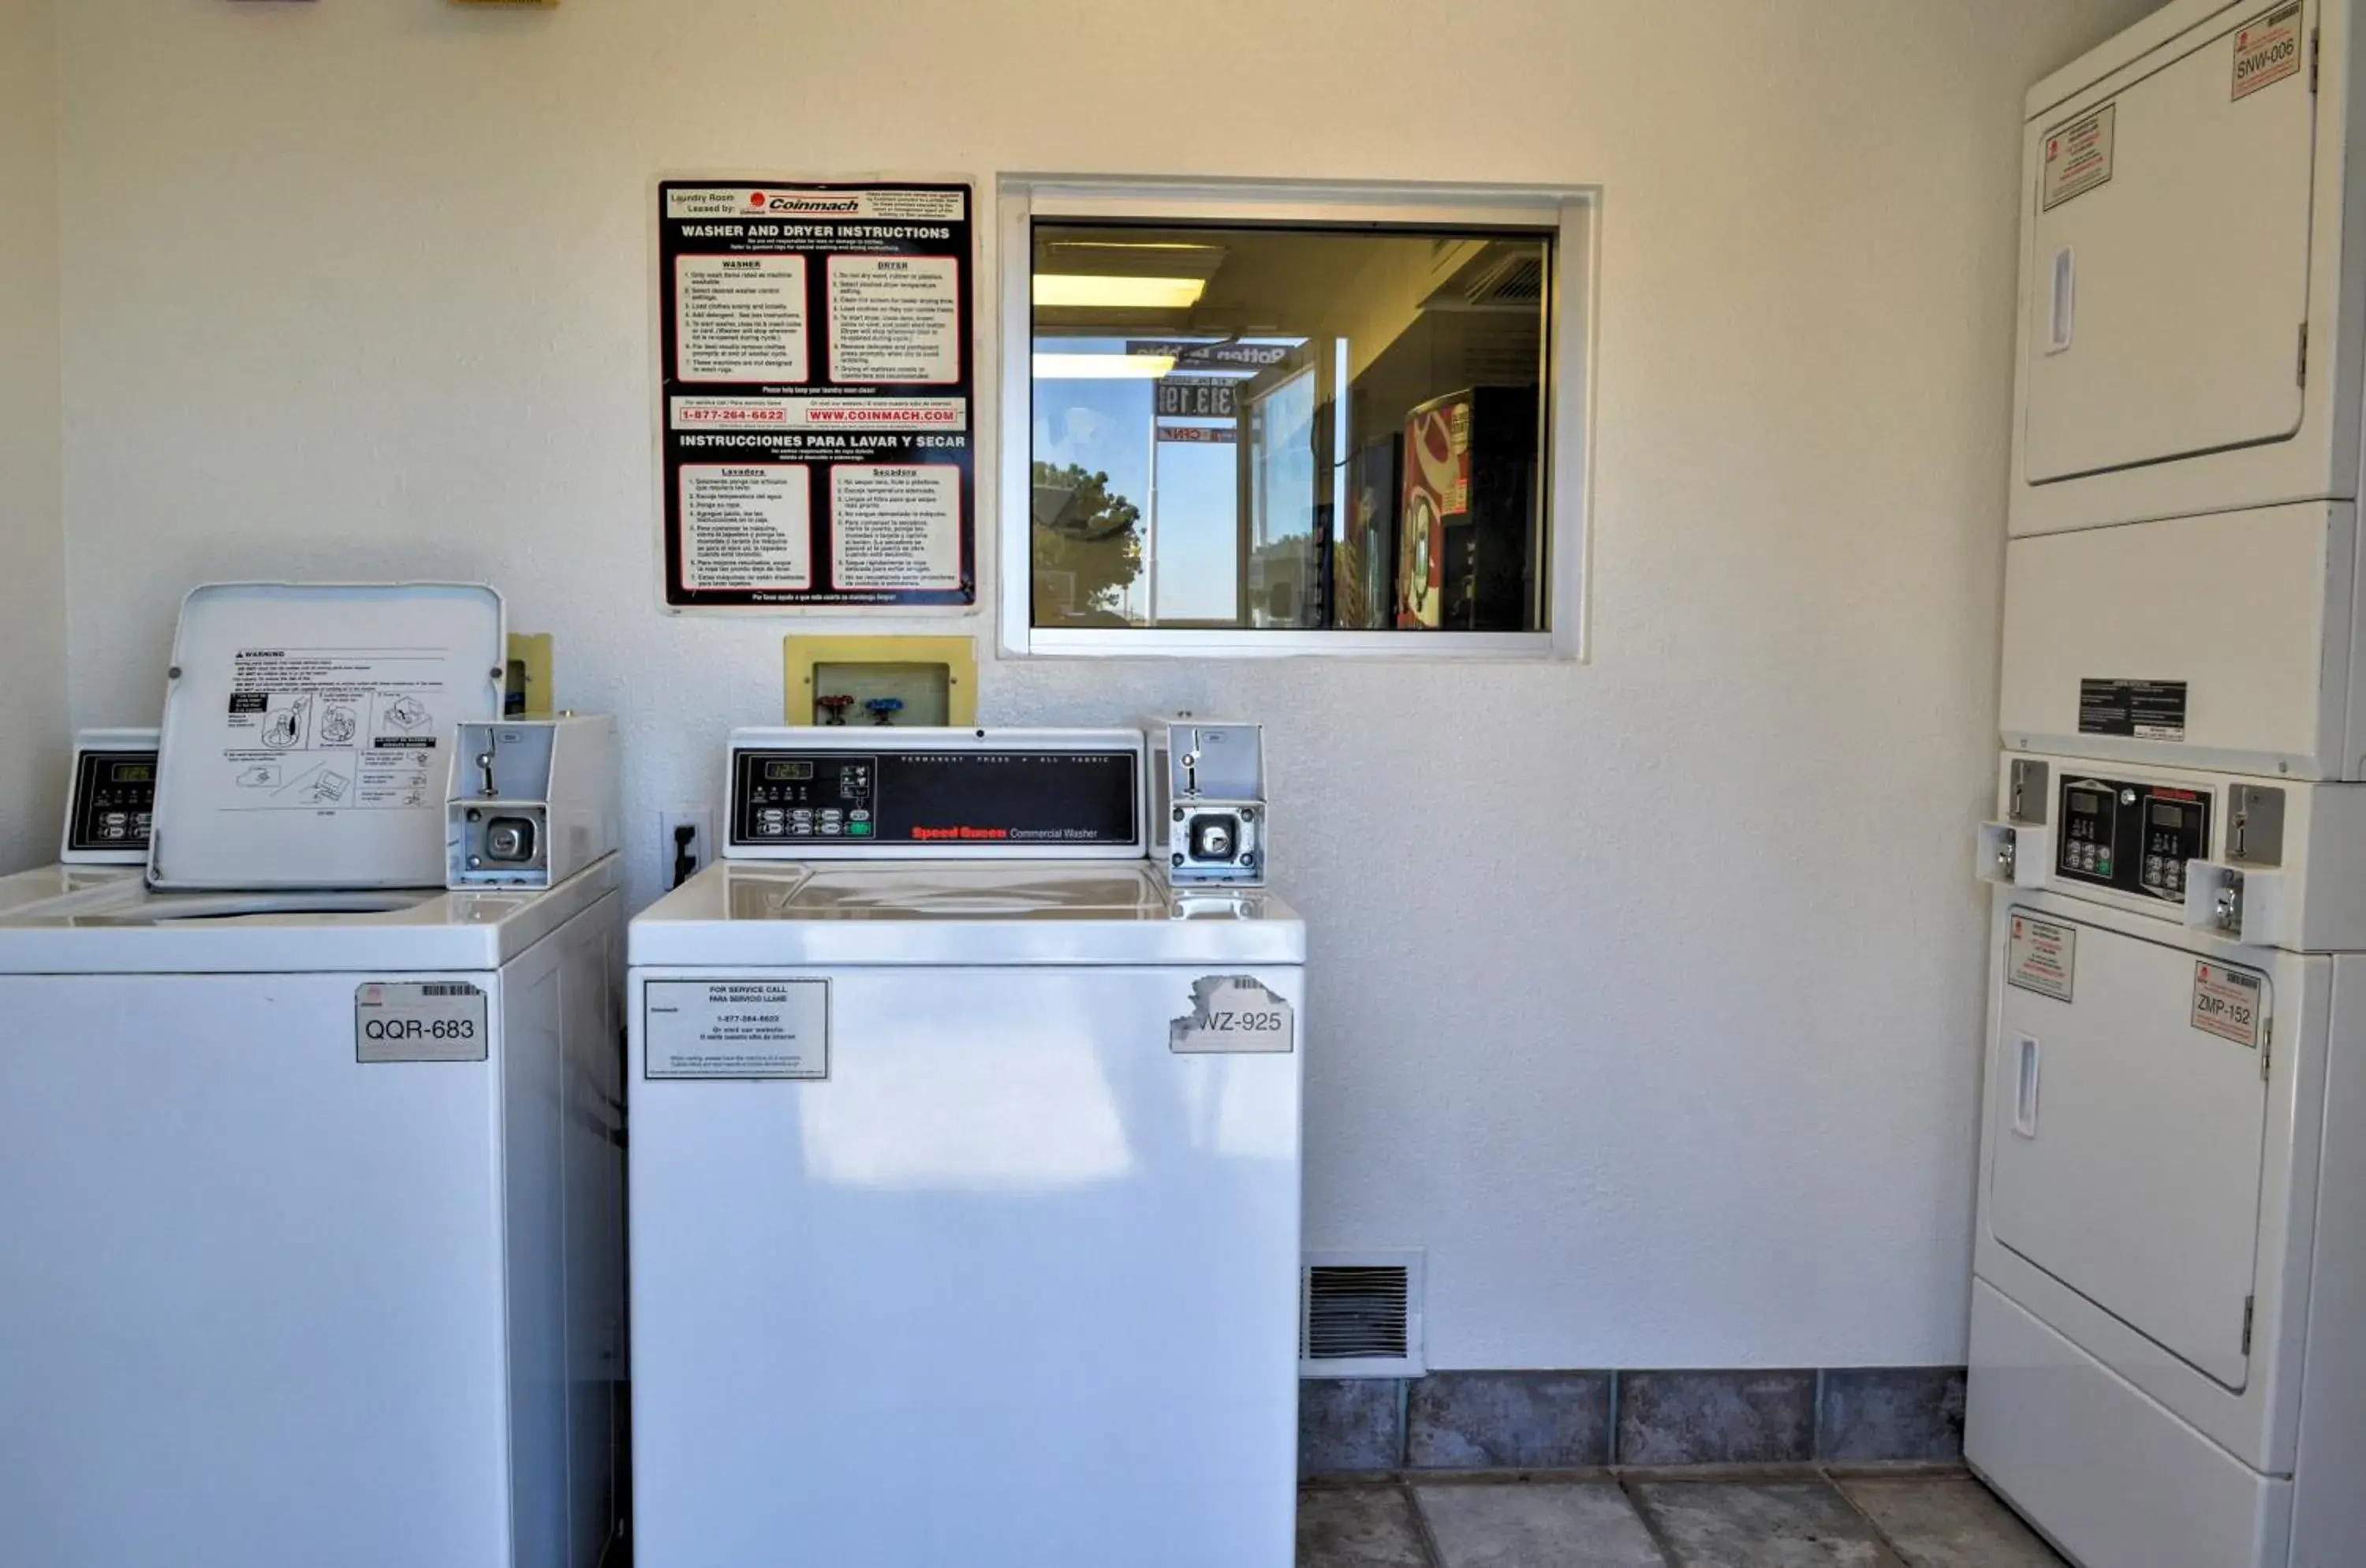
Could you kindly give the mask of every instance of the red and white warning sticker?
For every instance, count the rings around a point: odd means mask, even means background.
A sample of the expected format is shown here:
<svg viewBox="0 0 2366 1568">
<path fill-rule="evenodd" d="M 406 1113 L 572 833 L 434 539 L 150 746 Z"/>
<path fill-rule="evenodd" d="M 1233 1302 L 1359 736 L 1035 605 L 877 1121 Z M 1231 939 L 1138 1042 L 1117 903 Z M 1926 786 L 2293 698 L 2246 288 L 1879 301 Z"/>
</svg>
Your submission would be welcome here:
<svg viewBox="0 0 2366 1568">
<path fill-rule="evenodd" d="M 2258 1049 L 2262 1018 L 2262 982 L 2259 976 L 2201 960 L 2196 963 L 2191 1013 L 2191 1026 L 2252 1049 Z"/>
<path fill-rule="evenodd" d="M 2076 930 L 2066 924 L 2042 919 L 2017 909 L 2011 915 L 2006 980 L 2015 987 L 2066 1001 L 2072 999 L 2075 973 Z"/>
<path fill-rule="evenodd" d="M 2042 207 L 2048 209 L 2110 181 L 2112 173 L 2116 105 L 2106 104 L 2086 115 L 2057 127 L 2046 133 L 2043 162 Z"/>
<path fill-rule="evenodd" d="M 2302 67 L 2301 0 L 2292 0 L 2236 28 L 2233 39 L 2231 100 L 2236 100 L 2298 73 Z"/>
</svg>

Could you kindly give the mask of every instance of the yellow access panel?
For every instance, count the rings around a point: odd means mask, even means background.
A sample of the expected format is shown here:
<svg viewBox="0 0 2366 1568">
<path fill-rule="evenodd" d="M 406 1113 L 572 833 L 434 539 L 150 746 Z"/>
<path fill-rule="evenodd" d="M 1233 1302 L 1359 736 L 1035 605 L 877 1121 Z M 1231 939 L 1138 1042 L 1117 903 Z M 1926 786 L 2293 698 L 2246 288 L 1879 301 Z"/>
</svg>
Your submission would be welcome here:
<svg viewBox="0 0 2366 1568">
<path fill-rule="evenodd" d="M 974 639 L 963 637 L 882 636 L 812 637 L 792 635 L 784 638 L 784 722 L 794 726 L 922 727 L 929 726 L 975 727 L 976 720 L 976 658 Z"/>
</svg>

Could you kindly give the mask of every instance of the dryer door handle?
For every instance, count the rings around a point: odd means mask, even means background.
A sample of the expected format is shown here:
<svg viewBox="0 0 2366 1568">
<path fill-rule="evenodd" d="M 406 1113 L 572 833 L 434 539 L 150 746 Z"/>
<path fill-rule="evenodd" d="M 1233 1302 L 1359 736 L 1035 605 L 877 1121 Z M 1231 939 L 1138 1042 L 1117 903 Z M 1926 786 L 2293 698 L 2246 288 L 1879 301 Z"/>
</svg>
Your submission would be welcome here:
<svg viewBox="0 0 2366 1568">
<path fill-rule="evenodd" d="M 2018 1039 L 2015 1101 L 2012 1130 L 2022 1137 L 2034 1139 L 2037 1134 L 2043 1047 L 2034 1036 L 2023 1033 Z"/>
</svg>

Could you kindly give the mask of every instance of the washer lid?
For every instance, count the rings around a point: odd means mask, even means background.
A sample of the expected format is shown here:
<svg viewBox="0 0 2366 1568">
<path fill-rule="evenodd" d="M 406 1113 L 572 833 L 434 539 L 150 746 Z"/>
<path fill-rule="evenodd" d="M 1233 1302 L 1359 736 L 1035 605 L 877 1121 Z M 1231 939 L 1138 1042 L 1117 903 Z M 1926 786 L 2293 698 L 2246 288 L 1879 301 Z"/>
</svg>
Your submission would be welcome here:
<svg viewBox="0 0 2366 1568">
<path fill-rule="evenodd" d="M 465 584 L 319 585 L 250 582 L 196 588 L 183 604 L 165 701 L 148 880 L 160 888 L 196 890 L 441 886 L 445 873 L 444 806 L 456 726 L 500 716 L 504 649 L 502 600 L 490 586 Z"/>
<path fill-rule="evenodd" d="M 720 966 L 881 964 L 1045 964 L 1221 963 L 1295 964 L 1304 962 L 1304 925 L 1294 910 L 1265 890 L 1171 889 L 1144 863 L 1002 863 L 713 864 L 632 921 L 629 952 L 633 964 Z"/>
</svg>

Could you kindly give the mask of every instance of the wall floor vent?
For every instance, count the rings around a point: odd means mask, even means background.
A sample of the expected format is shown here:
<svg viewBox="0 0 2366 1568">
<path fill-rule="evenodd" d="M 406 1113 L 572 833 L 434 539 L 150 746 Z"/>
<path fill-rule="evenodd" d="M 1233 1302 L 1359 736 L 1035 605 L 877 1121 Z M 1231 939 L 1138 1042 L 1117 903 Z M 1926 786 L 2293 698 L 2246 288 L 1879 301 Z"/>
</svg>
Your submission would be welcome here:
<svg viewBox="0 0 2366 1568">
<path fill-rule="evenodd" d="M 1325 1251 L 1306 1253 L 1301 1272 L 1301 1376 L 1313 1378 L 1414 1377 L 1425 1372 L 1422 1323 L 1424 1254 L 1414 1249 L 1357 1252 Z"/>
</svg>

